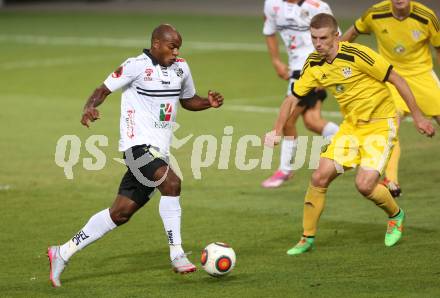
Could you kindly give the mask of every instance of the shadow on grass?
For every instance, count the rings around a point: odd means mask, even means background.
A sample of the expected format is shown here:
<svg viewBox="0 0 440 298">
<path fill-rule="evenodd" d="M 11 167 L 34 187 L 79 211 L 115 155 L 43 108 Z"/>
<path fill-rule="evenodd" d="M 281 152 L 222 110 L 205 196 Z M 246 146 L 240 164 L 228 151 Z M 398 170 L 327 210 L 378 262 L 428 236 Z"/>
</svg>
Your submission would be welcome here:
<svg viewBox="0 0 440 298">
<path fill-rule="evenodd" d="M 100 268 L 101 272 L 86 273 L 78 272 L 82 274 L 63 279 L 67 282 L 87 280 L 88 279 L 94 279 L 102 277 L 139 273 L 147 271 L 155 271 L 159 270 L 162 271 L 171 270 L 171 268 L 167 258 L 165 257 L 163 252 L 153 252 L 149 251 L 147 252 L 127 253 L 106 257 L 94 262 L 93 267 L 96 268 Z M 120 269 L 113 269 L 119 266 L 122 268 Z"/>
</svg>

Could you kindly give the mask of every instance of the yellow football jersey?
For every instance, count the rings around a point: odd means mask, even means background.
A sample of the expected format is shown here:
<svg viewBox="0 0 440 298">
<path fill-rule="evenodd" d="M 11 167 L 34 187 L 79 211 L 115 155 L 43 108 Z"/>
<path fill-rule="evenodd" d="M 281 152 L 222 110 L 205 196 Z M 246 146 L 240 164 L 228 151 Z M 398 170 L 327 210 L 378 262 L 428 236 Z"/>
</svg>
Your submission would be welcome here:
<svg viewBox="0 0 440 298">
<path fill-rule="evenodd" d="M 332 63 L 328 63 L 315 52 L 309 55 L 304 66 L 299 80 L 292 84 L 292 93 L 299 98 L 306 96 L 313 89 L 320 86 L 324 87 L 333 94 L 340 106 L 344 119 L 352 123 L 356 124 L 358 120 L 368 121 L 373 118 L 387 118 L 396 116 L 396 110 L 389 90 L 384 82 L 387 80 L 393 66 L 376 52 L 365 46 L 359 44 L 344 42 L 340 42 L 337 56 Z"/>
<path fill-rule="evenodd" d="M 440 24 L 434 12 L 425 6 L 415 1 L 411 1 L 410 14 L 407 18 L 400 20 L 394 17 L 392 13 L 392 5 L 390 0 L 387 0 L 374 5 L 364 13 L 362 17 L 356 21 L 354 27 L 360 33 L 374 33 L 376 37 L 379 51 L 379 53 L 389 61 L 394 66 L 398 73 L 404 76 L 409 75 L 416 75 L 425 72 L 430 71 L 433 67 L 430 45 L 431 44 L 435 47 L 440 47 Z"/>
</svg>

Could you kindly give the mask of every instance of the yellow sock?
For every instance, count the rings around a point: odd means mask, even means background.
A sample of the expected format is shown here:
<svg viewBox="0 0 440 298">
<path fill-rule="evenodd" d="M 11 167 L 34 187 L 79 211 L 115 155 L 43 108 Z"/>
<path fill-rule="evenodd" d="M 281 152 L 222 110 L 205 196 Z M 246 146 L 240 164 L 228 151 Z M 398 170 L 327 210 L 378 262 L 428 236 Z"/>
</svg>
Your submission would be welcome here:
<svg viewBox="0 0 440 298">
<path fill-rule="evenodd" d="M 393 182 L 398 183 L 398 167 L 401 151 L 400 144 L 399 140 L 393 148 L 391 155 L 386 168 L 385 175 L 387 179 Z"/>
<path fill-rule="evenodd" d="M 306 236 L 315 236 L 317 229 L 319 219 L 324 207 L 325 199 L 325 195 L 328 188 L 315 187 L 310 184 L 307 191 L 305 198 L 304 208 L 303 215 L 303 223 L 304 233 L 302 233 Z"/>
<path fill-rule="evenodd" d="M 373 191 L 367 198 L 373 201 L 376 205 L 382 209 L 387 213 L 389 217 L 391 217 L 395 215 L 399 212 L 399 207 L 387 188 L 381 184 L 377 184 Z"/>
</svg>

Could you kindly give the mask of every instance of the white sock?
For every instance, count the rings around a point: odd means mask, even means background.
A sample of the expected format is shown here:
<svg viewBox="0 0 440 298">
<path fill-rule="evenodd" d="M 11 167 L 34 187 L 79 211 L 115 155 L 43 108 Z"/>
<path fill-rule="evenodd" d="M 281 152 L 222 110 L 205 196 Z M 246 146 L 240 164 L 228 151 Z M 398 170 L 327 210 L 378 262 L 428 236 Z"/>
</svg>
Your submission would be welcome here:
<svg viewBox="0 0 440 298">
<path fill-rule="evenodd" d="M 74 254 L 90 244 L 99 239 L 107 233 L 115 228 L 116 228 L 116 224 L 111 220 L 109 209 L 105 209 L 92 216 L 84 227 L 70 240 L 60 247 L 60 254 L 63 259 L 67 262 L 73 254 Z"/>
<path fill-rule="evenodd" d="M 160 200 L 159 207 L 159 212 L 163 222 L 166 234 L 168 238 L 168 243 L 170 247 L 170 256 L 171 260 L 172 260 L 184 252 L 181 245 L 182 244 L 181 237 L 180 229 L 181 225 L 181 209 L 179 201 L 180 196 L 162 196 Z"/>
<path fill-rule="evenodd" d="M 336 124 L 332 122 L 328 122 L 323 129 L 322 134 L 323 137 L 327 139 L 331 139 L 332 136 L 338 132 L 339 128 L 340 127 Z"/>
<path fill-rule="evenodd" d="M 292 164 L 294 160 L 293 159 L 296 153 L 297 145 L 297 139 L 288 139 L 284 138 L 281 145 L 281 153 L 279 170 L 283 171 L 286 174 L 290 173 L 293 169 Z"/>
</svg>

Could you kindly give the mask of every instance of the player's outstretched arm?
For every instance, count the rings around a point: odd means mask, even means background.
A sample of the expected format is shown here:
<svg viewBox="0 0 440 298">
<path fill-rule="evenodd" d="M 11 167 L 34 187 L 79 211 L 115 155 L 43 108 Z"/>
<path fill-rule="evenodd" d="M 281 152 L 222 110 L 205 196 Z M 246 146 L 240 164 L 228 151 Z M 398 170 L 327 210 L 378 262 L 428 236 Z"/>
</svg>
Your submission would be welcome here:
<svg viewBox="0 0 440 298">
<path fill-rule="evenodd" d="M 284 63 L 281 60 L 279 51 L 278 42 L 276 35 L 272 35 L 267 35 L 266 38 L 266 42 L 273 66 L 279 77 L 285 80 L 287 80 L 290 78 L 289 73 L 288 66 Z"/>
<path fill-rule="evenodd" d="M 351 42 L 355 40 L 359 34 L 356 30 L 354 26 L 352 25 L 343 35 L 341 38 L 341 41 L 346 41 Z"/>
<path fill-rule="evenodd" d="M 187 110 L 194 111 L 199 111 L 207 109 L 212 107 L 213 108 L 218 108 L 222 106 L 223 104 L 224 99 L 222 95 L 218 92 L 214 91 L 209 91 L 207 97 L 205 98 L 201 97 L 196 94 L 192 98 L 186 99 L 180 99 L 180 102 L 183 108 Z"/>
<path fill-rule="evenodd" d="M 93 122 L 98 119 L 99 119 L 99 111 L 95 108 L 100 105 L 111 92 L 103 83 L 101 86 L 95 89 L 93 93 L 89 98 L 86 103 L 84 107 L 82 116 L 81 120 L 81 124 L 87 127 L 89 127 L 89 121 Z"/>
<path fill-rule="evenodd" d="M 410 110 L 416 127 L 421 134 L 424 134 L 430 137 L 434 136 L 435 132 L 434 128 L 431 122 L 423 117 L 423 115 L 416 103 L 414 96 L 406 81 L 392 69 L 389 76 L 388 81 L 394 85 L 405 102 Z"/>
</svg>

